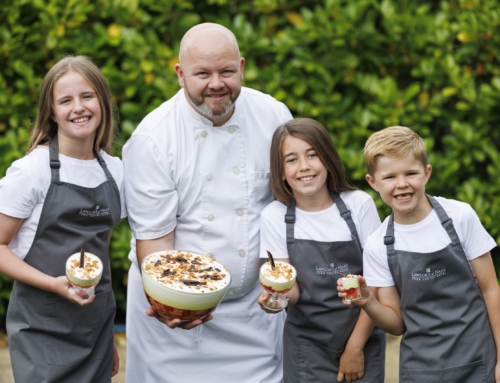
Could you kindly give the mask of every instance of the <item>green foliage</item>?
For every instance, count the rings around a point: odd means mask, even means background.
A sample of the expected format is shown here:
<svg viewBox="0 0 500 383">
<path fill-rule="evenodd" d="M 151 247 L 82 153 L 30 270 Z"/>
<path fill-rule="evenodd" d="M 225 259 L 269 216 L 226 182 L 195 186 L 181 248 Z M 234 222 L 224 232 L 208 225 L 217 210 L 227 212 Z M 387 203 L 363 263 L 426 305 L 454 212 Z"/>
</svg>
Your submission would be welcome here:
<svg viewBox="0 0 500 383">
<path fill-rule="evenodd" d="M 179 0 L 3 0 L 0 16 L 0 174 L 4 174 L 10 163 L 25 154 L 29 131 L 36 114 L 37 91 L 45 72 L 65 54 L 84 54 L 93 58 L 110 82 L 120 114 L 119 130 L 114 153 L 120 155 L 122 145 L 145 115 L 177 92 L 179 88 L 174 70 L 180 41 L 184 33 L 193 25 L 207 21 L 221 23 L 235 32 L 246 60 L 245 85 L 270 94 L 287 104 L 295 116 L 316 118 L 327 126 L 346 166 L 350 179 L 359 187 L 366 190 L 364 161 L 360 150 L 371 133 L 391 125 L 407 125 L 425 138 L 433 173 L 427 189 L 429 193 L 462 200 L 472 205 L 491 234 L 500 244 L 500 140 L 498 126 L 500 122 L 500 36 L 499 32 L 500 16 L 497 2 L 493 0 L 414 1 L 408 0 L 307 0 L 256 0 L 252 2 L 239 0 L 210 0 L 203 2 Z M 114 231 L 111 246 L 114 289 L 119 309 L 125 310 L 125 290 L 130 231 L 124 220 Z M 10 287 L 8 280 L 0 276 L 0 317 L 2 317 Z M 389 212 L 373 192 L 382 216 Z"/>
</svg>

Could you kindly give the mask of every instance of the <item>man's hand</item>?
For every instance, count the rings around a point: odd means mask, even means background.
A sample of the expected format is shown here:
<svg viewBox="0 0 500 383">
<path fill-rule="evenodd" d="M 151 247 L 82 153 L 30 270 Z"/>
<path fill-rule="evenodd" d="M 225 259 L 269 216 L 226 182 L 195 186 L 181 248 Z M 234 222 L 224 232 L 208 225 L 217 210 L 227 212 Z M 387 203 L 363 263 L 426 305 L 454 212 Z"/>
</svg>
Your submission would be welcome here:
<svg viewBox="0 0 500 383">
<path fill-rule="evenodd" d="M 186 330 L 190 330 L 213 319 L 212 315 L 208 315 L 202 319 L 198 319 L 191 321 L 187 322 L 183 322 L 179 319 L 168 319 L 156 313 L 152 307 L 150 307 L 146 310 L 146 314 L 151 317 L 155 317 L 159 321 L 167 326 L 172 329 L 179 328 Z"/>
</svg>

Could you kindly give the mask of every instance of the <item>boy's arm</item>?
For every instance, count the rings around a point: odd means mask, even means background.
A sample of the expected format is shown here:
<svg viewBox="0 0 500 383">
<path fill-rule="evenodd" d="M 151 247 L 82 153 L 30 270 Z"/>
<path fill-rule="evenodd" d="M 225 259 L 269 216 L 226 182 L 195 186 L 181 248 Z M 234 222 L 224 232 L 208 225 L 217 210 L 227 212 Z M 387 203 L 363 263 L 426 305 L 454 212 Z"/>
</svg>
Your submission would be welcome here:
<svg viewBox="0 0 500 383">
<path fill-rule="evenodd" d="M 374 287 L 368 288 L 364 277 L 358 276 L 361 290 L 362 298 L 357 301 L 347 303 L 344 299 L 344 304 L 360 306 L 368 315 L 375 325 L 385 332 L 395 335 L 401 335 L 405 329 L 400 309 L 400 297 L 395 286 L 374 288 Z M 340 280 L 338 280 L 338 286 L 339 296 L 343 298 L 346 296 Z M 378 300 L 376 296 L 378 293 Z M 370 289 L 374 291 L 373 293 Z"/>
<path fill-rule="evenodd" d="M 497 363 L 495 372 L 496 382 L 500 382 L 500 289 L 490 251 L 488 253 L 476 258 L 471 261 L 471 266 L 476 278 L 484 300 L 497 350 Z"/>
</svg>

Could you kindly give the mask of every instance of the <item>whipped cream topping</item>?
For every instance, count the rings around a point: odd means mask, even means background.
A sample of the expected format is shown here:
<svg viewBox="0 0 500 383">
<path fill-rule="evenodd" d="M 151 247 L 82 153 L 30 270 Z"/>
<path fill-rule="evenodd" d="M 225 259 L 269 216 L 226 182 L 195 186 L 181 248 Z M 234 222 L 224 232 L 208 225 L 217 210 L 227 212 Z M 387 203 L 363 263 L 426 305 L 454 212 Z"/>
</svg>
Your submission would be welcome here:
<svg viewBox="0 0 500 383">
<path fill-rule="evenodd" d="M 68 272 L 72 275 L 80 279 L 89 280 L 101 276 L 103 267 L 101 262 L 98 257 L 93 254 L 85 253 L 85 260 L 83 269 L 79 267 L 80 263 L 80 254 L 76 253 L 69 258 L 66 265 Z"/>
<path fill-rule="evenodd" d="M 265 278 L 271 282 L 278 283 L 285 283 L 295 279 L 296 277 L 296 271 L 294 267 L 288 263 L 276 261 L 274 269 L 273 269 L 268 261 L 261 267 L 261 273 Z"/>
<path fill-rule="evenodd" d="M 177 290 L 193 293 L 207 293 L 219 290 L 227 286 L 230 281 L 230 276 L 227 268 L 222 265 L 213 258 L 209 258 L 208 254 L 201 255 L 189 252 L 175 250 L 150 254 L 143 260 L 143 271 L 153 280 L 161 284 Z"/>
<path fill-rule="evenodd" d="M 359 287 L 359 282 L 356 275 L 352 275 L 350 274 L 345 277 L 341 278 L 342 286 L 343 284 L 344 289 L 357 288 Z"/>
</svg>

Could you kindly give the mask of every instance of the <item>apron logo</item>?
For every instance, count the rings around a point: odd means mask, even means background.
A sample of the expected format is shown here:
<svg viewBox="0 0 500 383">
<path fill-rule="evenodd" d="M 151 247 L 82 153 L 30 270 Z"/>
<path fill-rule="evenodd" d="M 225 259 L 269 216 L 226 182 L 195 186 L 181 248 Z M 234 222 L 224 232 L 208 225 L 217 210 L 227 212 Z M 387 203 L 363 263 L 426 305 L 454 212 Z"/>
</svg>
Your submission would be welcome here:
<svg viewBox="0 0 500 383">
<path fill-rule="evenodd" d="M 87 217 L 95 217 L 106 216 L 110 215 L 110 208 L 104 208 L 100 209 L 100 205 L 97 205 L 95 209 L 96 210 L 91 210 L 81 209 L 79 213 L 79 215 Z"/>
<path fill-rule="evenodd" d="M 316 266 L 316 274 L 319 275 L 335 275 L 339 273 L 340 272 L 344 274 L 349 274 L 349 268 L 348 264 L 342 264 L 335 266 L 335 263 L 331 263 L 330 262 L 329 267 L 320 267 Z"/>
<path fill-rule="evenodd" d="M 427 281 L 442 277 L 446 275 L 446 269 L 443 267 L 434 267 L 430 268 L 426 268 L 425 271 L 417 272 L 412 272 L 412 280 L 415 281 Z"/>
</svg>

